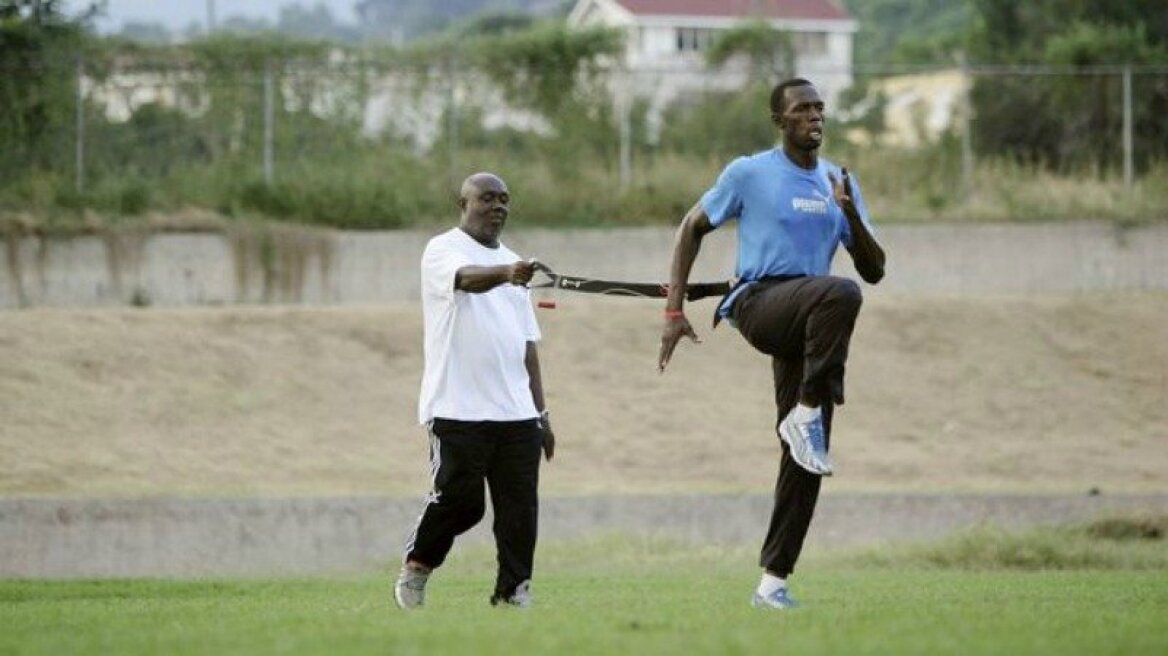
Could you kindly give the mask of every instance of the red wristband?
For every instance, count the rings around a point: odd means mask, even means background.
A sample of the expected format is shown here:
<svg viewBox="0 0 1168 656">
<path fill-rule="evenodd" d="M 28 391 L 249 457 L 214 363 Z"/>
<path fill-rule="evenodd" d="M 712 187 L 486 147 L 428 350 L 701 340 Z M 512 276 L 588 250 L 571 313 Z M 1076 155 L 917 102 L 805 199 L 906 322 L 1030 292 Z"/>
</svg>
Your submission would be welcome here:
<svg viewBox="0 0 1168 656">
<path fill-rule="evenodd" d="M 664 315 L 666 319 L 673 319 L 682 318 L 685 316 L 683 310 L 665 310 Z"/>
</svg>

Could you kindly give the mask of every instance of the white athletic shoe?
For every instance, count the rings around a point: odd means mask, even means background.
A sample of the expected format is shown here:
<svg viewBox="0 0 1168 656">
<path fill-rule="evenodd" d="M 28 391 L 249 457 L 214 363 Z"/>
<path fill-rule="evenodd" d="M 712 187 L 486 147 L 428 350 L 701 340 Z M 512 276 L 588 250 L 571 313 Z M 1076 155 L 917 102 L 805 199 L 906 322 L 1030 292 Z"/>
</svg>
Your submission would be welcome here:
<svg viewBox="0 0 1168 656">
<path fill-rule="evenodd" d="M 420 608 L 424 605 L 425 587 L 429 577 L 430 573 L 404 564 L 394 587 L 394 597 L 396 605 L 403 610 L 412 610 Z"/>
<path fill-rule="evenodd" d="M 795 462 L 810 473 L 825 476 L 832 475 L 833 469 L 826 451 L 825 429 L 823 423 L 822 412 L 817 412 L 811 420 L 803 422 L 794 419 L 792 410 L 780 423 L 779 432 L 782 439 L 790 448 L 791 455 Z"/>
</svg>

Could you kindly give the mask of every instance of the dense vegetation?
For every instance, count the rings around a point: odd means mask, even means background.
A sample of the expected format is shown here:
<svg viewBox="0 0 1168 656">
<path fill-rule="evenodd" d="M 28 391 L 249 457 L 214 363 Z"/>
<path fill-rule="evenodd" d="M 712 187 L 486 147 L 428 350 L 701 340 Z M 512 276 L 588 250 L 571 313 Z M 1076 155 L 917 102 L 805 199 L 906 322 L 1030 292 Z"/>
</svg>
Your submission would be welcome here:
<svg viewBox="0 0 1168 656">
<path fill-rule="evenodd" d="M 215 31 L 244 35 L 278 32 L 296 38 L 352 45 L 374 42 L 404 43 L 431 38 L 443 33 L 455 33 L 479 23 L 530 24 L 534 19 L 567 15 L 575 0 L 444 0 L 440 3 L 429 0 L 348 0 L 358 18 L 356 23 L 345 21 L 330 10 L 329 5 L 313 0 L 283 0 L 274 20 L 236 15 L 235 3 L 220 3 L 225 16 L 216 22 Z M 176 31 L 158 22 L 128 21 L 123 23 L 117 33 L 121 37 L 141 42 L 161 44 L 206 36 L 206 26 L 198 21 Z"/>
<path fill-rule="evenodd" d="M 974 0 L 979 20 L 970 38 L 971 59 L 989 65 L 1041 64 L 1080 70 L 1078 77 L 1014 78 L 979 78 L 972 97 L 977 113 L 974 135 L 981 151 L 1010 154 L 1015 160 L 1041 163 L 1059 171 L 1092 170 L 1116 171 L 1121 167 L 1122 80 L 1115 69 L 1123 65 L 1143 73 L 1132 77 L 1133 119 L 1140 135 L 1135 154 L 1138 166 L 1145 168 L 1168 156 L 1168 4 L 1158 0 L 1127 0 L 1121 3 L 1098 0 L 1038 0 L 1021 4 L 1002 0 Z"/>
<path fill-rule="evenodd" d="M 955 53 L 963 47 L 973 24 L 974 14 L 972 0 L 843 0 L 843 4 L 857 21 L 859 26 L 854 45 L 855 59 L 860 69 L 885 65 L 903 66 L 936 65 L 953 65 Z"/>
<path fill-rule="evenodd" d="M 1039 66 L 1069 74 L 1038 76 L 979 74 L 973 93 L 975 112 L 974 145 L 982 155 L 1006 155 L 1015 161 L 1040 165 L 1058 171 L 1116 171 L 1121 168 L 1122 90 L 1121 67 L 1132 67 L 1133 120 L 1141 136 L 1134 153 L 1137 166 L 1145 169 L 1168 155 L 1168 4 L 1161 1 L 1048 0 L 1020 3 L 1009 0 L 846 0 L 845 4 L 861 24 L 855 47 L 859 71 L 879 74 L 904 71 L 920 65 L 957 66 L 961 56 L 974 68 Z"/>
<path fill-rule="evenodd" d="M 39 230 L 120 221 L 154 211 L 173 217 L 197 207 L 224 217 L 260 217 L 349 228 L 391 228 L 449 221 L 452 188 L 468 172 L 485 168 L 501 172 L 514 188 L 517 208 L 536 223 L 551 225 L 638 224 L 675 221 L 733 156 L 766 148 L 774 140 L 766 109 L 767 79 L 791 74 L 791 40 L 750 23 L 726 33 L 708 51 L 711 68 L 745 55 L 763 83 L 739 92 L 695 95 L 654 118 L 639 101 L 623 127 L 609 88 L 620 81 L 606 64 L 624 47 L 619 32 L 566 30 L 562 22 L 512 15 L 481 14 L 407 48 L 345 46 L 272 34 L 220 34 L 171 46 L 92 36 L 83 20 L 63 15 L 60 0 L 0 0 L 0 144 L 0 225 Z M 974 66 L 1040 64 L 1092 75 L 978 76 L 974 93 L 976 169 L 963 172 L 959 136 L 951 132 L 929 147 L 913 151 L 874 150 L 848 141 L 846 123 L 836 123 L 825 152 L 861 173 L 870 205 L 885 220 L 1112 218 L 1127 221 L 1166 217 L 1168 205 L 1165 164 L 1168 144 L 1168 9 L 1157 3 L 1041 2 L 1020 6 L 994 0 L 876 0 L 852 6 L 863 27 L 856 46 L 862 82 L 885 61 L 891 71 L 906 63 L 949 65 L 961 51 Z M 1099 64 L 1133 65 L 1138 177 L 1134 190 L 1121 185 L 1119 74 L 1098 74 Z M 626 134 L 631 170 L 621 171 L 621 130 Z M 84 103 L 77 107 L 78 70 L 84 71 Z M 168 89 L 146 100 L 125 100 L 149 89 Z M 509 123 L 496 111 L 503 102 L 512 109 Z M 854 118 L 878 126 L 879 115 Z M 268 120 L 264 89 L 274 101 Z"/>
</svg>

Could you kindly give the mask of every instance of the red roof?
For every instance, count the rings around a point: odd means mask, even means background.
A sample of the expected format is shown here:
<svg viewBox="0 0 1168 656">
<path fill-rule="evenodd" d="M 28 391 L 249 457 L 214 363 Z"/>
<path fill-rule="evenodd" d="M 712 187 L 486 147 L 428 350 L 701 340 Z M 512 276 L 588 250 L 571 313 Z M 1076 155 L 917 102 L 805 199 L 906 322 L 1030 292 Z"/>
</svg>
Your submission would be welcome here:
<svg viewBox="0 0 1168 656">
<path fill-rule="evenodd" d="M 635 15 L 642 16 L 691 16 L 714 17 L 755 17 L 775 19 L 834 20 L 847 20 L 852 17 L 833 0 L 616 0 L 619 4 Z"/>
</svg>

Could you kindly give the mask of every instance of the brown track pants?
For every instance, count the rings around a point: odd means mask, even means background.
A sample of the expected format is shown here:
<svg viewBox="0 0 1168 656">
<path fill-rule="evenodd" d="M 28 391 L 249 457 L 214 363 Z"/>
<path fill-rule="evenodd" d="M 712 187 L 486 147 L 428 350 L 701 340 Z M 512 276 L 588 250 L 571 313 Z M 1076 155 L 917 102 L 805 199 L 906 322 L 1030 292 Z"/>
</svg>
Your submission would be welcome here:
<svg viewBox="0 0 1168 656">
<path fill-rule="evenodd" d="M 819 400 L 823 412 L 826 441 L 829 448 L 834 406 L 844 404 L 844 374 L 850 339 L 862 301 L 859 285 L 850 279 L 831 276 L 808 276 L 799 278 L 755 283 L 745 290 L 735 302 L 732 315 L 739 330 L 748 342 L 758 350 L 772 357 L 777 415 L 776 427 L 806 392 Z M 821 484 L 821 477 L 808 472 L 795 463 L 781 438 L 782 454 L 775 491 L 775 501 L 769 526 L 760 557 L 760 565 L 777 576 L 785 577 L 792 573 L 813 515 Z"/>
</svg>

